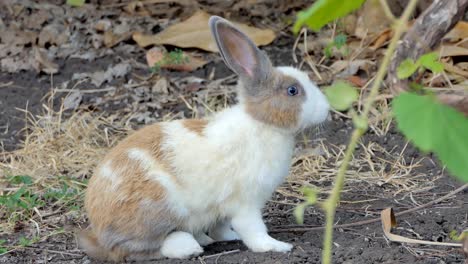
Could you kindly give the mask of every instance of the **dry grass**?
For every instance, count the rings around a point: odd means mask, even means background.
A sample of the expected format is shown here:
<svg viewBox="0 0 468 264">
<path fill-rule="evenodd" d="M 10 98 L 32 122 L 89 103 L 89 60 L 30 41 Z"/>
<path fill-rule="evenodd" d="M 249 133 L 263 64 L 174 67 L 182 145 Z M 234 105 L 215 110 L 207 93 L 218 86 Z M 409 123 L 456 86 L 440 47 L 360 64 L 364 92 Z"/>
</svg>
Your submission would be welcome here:
<svg viewBox="0 0 468 264">
<path fill-rule="evenodd" d="M 125 123 L 111 118 L 105 118 L 89 113 L 80 112 L 74 114 L 68 118 L 64 118 L 62 111 L 55 112 L 50 108 L 46 108 L 46 114 L 36 117 L 29 115 L 28 124 L 25 130 L 26 135 L 18 150 L 2 153 L 0 167 L 4 175 L 29 175 L 39 181 L 53 179 L 59 175 L 66 175 L 73 178 L 82 179 L 88 175 L 109 147 L 115 144 L 129 129 Z"/>
</svg>

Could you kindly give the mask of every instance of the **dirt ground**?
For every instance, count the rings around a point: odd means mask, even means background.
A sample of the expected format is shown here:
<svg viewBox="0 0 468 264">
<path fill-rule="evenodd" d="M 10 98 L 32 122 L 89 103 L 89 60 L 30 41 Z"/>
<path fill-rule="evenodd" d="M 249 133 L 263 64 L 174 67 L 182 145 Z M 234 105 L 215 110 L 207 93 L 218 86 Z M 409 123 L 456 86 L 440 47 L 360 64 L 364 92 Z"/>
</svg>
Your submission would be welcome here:
<svg viewBox="0 0 468 264">
<path fill-rule="evenodd" d="M 126 40 L 91 59 L 65 57 L 53 57 L 60 70 L 52 75 L 32 69 L 27 69 L 10 72 L 2 68 L 0 75 L 0 138 L 5 152 L 21 148 L 25 135 L 26 113 L 19 109 L 27 109 L 31 116 L 43 113 L 48 93 L 55 90 L 53 106 L 58 109 L 62 101 L 71 94 L 67 89 L 83 91 L 76 103 L 65 112 L 65 118 L 73 113 L 88 112 L 110 116 L 125 116 L 132 113 L 129 123 L 134 128 L 163 119 L 169 113 L 174 113 L 174 118 L 191 117 L 194 112 L 179 95 L 196 102 L 208 93 L 226 89 L 228 94 L 223 97 L 228 105 L 235 102 L 232 92 L 237 81 L 216 54 L 205 54 L 204 58 L 209 62 L 203 67 L 192 72 L 182 72 L 163 70 L 158 74 L 166 79 L 171 90 L 166 94 L 155 91 L 153 75 L 146 66 L 145 57 L 146 49 L 137 47 L 132 40 Z M 430 202 L 454 190 L 462 185 L 444 172 L 435 157 L 421 154 L 404 139 L 394 126 L 390 125 L 388 130 L 383 134 L 371 129 L 364 137 L 355 157 L 366 157 L 373 162 L 352 164 L 355 174 L 349 175 L 336 218 L 336 224 L 347 224 L 380 217 L 380 211 L 388 207 L 393 207 L 396 213 Z M 291 178 L 274 196 L 264 209 L 264 219 L 273 237 L 294 244 L 294 249 L 288 253 L 252 253 L 240 242 L 224 242 L 206 246 L 204 255 L 188 260 L 160 260 L 147 263 L 320 263 L 323 231 L 316 229 L 324 225 L 324 216 L 318 207 L 307 208 L 303 226 L 297 224 L 292 212 L 300 197 L 296 196 L 298 183 L 294 180 L 296 171 L 306 165 L 306 161 L 298 158 L 295 162 Z M 384 237 L 380 220 L 370 224 L 357 224 L 350 227 L 334 229 L 333 263 L 353 264 L 389 263 L 466 263 L 460 249 L 438 246 L 427 246 L 390 242 Z M 397 217 L 398 225 L 393 232 L 407 237 L 440 242 L 450 242 L 449 232 L 462 230 L 468 227 L 468 191 L 464 190 L 438 204 Z M 48 228 L 65 228 L 67 232 L 46 237 L 38 242 L 0 255 L 0 263 L 96 263 L 79 250 L 71 230 L 76 227 L 86 227 L 85 215 L 81 210 L 50 216 L 52 224 L 48 223 Z M 298 154 L 306 145 L 339 151 L 347 143 L 352 127 L 351 120 L 335 113 L 320 134 L 313 137 L 308 144 L 299 139 Z M 292 35 L 280 34 L 273 43 L 263 48 L 270 56 L 275 65 L 297 65 L 292 58 L 292 49 L 295 39 Z M 72 80 L 74 74 L 104 71 L 119 63 L 130 65 L 128 70 L 98 86 L 87 80 L 82 81 Z M 10 244 L 15 244 L 21 236 L 33 232 L 36 226 L 27 221 L 15 227 L 14 232 L 0 231 L 0 239 L 4 239 Z M 307 182 L 329 190 L 331 179 L 323 179 L 329 172 L 324 168 L 307 178 Z M 407 174 L 394 171 L 396 162 L 409 167 Z M 144 27 L 154 32 L 162 30 L 149 22 Z M 11 19 L 4 9 L 0 13 L 5 24 Z M 220 80 L 218 90 L 207 91 L 216 80 Z M 288 10 L 287 16 L 308 5 L 304 3 L 295 9 Z M 327 168 L 334 166 L 331 156 L 323 165 Z M 208 113 L 200 107 L 195 113 L 201 117 Z M 252 24 L 257 24 L 261 19 L 258 14 L 253 16 Z M 375 175 L 393 175 L 395 179 L 379 178 Z M 30 15 L 40 10 L 28 6 Z M 320 84 L 327 84 L 328 80 L 314 79 Z M 57 6 L 59 1 L 47 1 L 50 5 Z M 360 174 L 372 176 L 368 181 Z M 109 14 L 107 18 L 119 20 Z M 23 48 L 29 52 L 30 45 Z M 22 20 L 27 15 L 19 14 Z M 274 19 L 279 19 L 280 15 L 276 14 Z M 326 191 L 320 198 L 326 198 Z M 223 108 L 218 103 L 215 108 Z"/>
</svg>

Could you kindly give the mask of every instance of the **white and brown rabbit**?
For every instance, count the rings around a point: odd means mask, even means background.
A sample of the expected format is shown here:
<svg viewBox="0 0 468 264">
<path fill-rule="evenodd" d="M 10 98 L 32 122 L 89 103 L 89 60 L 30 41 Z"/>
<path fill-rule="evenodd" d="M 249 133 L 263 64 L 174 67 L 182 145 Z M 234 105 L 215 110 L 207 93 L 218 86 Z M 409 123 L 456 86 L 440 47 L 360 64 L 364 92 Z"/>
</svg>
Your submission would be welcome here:
<svg viewBox="0 0 468 264">
<path fill-rule="evenodd" d="M 185 258 L 201 254 L 203 246 L 215 241 L 242 240 L 249 249 L 255 252 L 277 251 L 284 252 L 291 250 L 292 245 L 277 240 L 269 236 L 261 214 L 262 208 L 275 190 L 284 180 L 289 170 L 297 132 L 322 122 L 328 117 L 329 105 L 323 94 L 309 79 L 307 74 L 291 67 L 273 67 L 268 57 L 244 34 L 225 19 L 213 15 L 209 21 L 212 33 L 224 61 L 229 68 L 239 75 L 239 104 L 218 113 L 209 119 L 190 119 L 159 123 L 145 127 L 129 136 L 114 148 L 99 165 L 90 181 L 86 195 L 85 204 L 90 222 L 90 229 L 81 232 L 79 239 L 80 245 L 90 256 L 100 259 L 119 261 L 126 259 L 146 259 L 159 257 Z"/>
</svg>

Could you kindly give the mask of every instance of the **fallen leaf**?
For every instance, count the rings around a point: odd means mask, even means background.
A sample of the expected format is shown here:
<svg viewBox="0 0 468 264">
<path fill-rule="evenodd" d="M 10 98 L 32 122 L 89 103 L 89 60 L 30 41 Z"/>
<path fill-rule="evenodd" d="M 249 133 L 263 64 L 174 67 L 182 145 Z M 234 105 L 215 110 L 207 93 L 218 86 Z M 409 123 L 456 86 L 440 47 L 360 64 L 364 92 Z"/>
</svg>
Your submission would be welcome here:
<svg viewBox="0 0 468 264">
<path fill-rule="evenodd" d="M 140 1 L 133 1 L 129 3 L 123 8 L 127 13 L 129 13 L 130 15 L 149 16 L 151 15 L 149 11 L 144 8 L 144 4 Z"/>
<path fill-rule="evenodd" d="M 167 79 L 163 77 L 163 78 L 158 79 L 156 83 L 154 84 L 152 88 L 152 92 L 157 93 L 168 94 L 168 83 Z"/>
<path fill-rule="evenodd" d="M 78 90 L 77 90 L 70 93 L 64 98 L 63 103 L 64 110 L 73 110 L 77 108 L 80 104 L 82 100 L 82 93 Z"/>
<path fill-rule="evenodd" d="M 101 20 L 97 21 L 95 25 L 94 26 L 95 30 L 99 32 L 103 32 L 108 31 L 111 27 L 112 26 L 111 21 L 106 19 L 107 20 Z"/>
<path fill-rule="evenodd" d="M 385 14 L 383 10 L 382 6 L 379 1 L 366 1 L 363 6 L 358 12 L 358 17 L 356 25 L 355 35 L 361 39 L 371 36 L 372 37 L 376 35 L 389 28 L 392 22 Z"/>
<path fill-rule="evenodd" d="M 366 85 L 367 80 L 360 77 L 356 75 L 355 75 L 347 77 L 347 81 L 348 81 L 355 86 L 360 87 L 364 87 L 365 83 Z"/>
<path fill-rule="evenodd" d="M 393 35 L 393 30 L 389 29 L 386 29 L 376 36 L 374 40 L 370 43 L 372 43 L 371 47 L 374 51 L 375 50 L 382 47 L 386 43 L 390 40 Z"/>
<path fill-rule="evenodd" d="M 422 240 L 408 238 L 398 235 L 392 234 L 391 231 L 392 228 L 397 226 L 397 221 L 392 208 L 387 208 L 381 211 L 381 221 L 383 230 L 385 235 L 389 240 L 395 242 L 408 243 L 419 244 L 432 245 L 443 246 L 460 247 L 463 245 L 460 243 L 454 243 L 438 242 Z"/>
<path fill-rule="evenodd" d="M 37 72 L 44 72 L 48 74 L 53 74 L 57 73 L 59 68 L 57 64 L 49 60 L 45 54 L 39 48 L 35 48 L 34 54 L 35 62 L 33 65 Z"/>
<path fill-rule="evenodd" d="M 104 41 L 103 39 L 104 44 L 107 48 L 111 48 L 123 41 L 130 39 L 133 33 L 129 32 L 124 33 L 120 34 L 115 34 L 111 31 L 106 31 L 104 34 Z"/>
<path fill-rule="evenodd" d="M 355 75 L 359 70 L 362 70 L 369 74 L 370 67 L 376 63 L 371 62 L 373 61 L 367 60 L 354 60 L 350 61 L 344 60 L 336 60 L 330 67 L 336 75 L 337 77 L 341 78 L 345 78 L 349 76 Z"/>
<path fill-rule="evenodd" d="M 57 24 L 51 24 L 44 27 L 39 35 L 38 40 L 38 45 L 41 47 L 46 47 L 47 44 L 50 45 L 60 46 L 68 41 L 69 37 L 69 33 L 65 28 L 63 25 Z"/>
<path fill-rule="evenodd" d="M 186 52 L 181 52 L 181 62 L 179 63 L 169 60 L 166 61 L 168 53 L 162 49 L 158 47 L 154 47 L 148 51 L 146 55 L 147 63 L 149 67 L 155 67 L 157 64 L 159 68 L 163 68 L 172 70 L 183 71 L 189 71 L 189 72 L 201 67 L 208 62 L 198 57 L 196 57 Z"/>
<path fill-rule="evenodd" d="M 464 21 L 459 21 L 454 27 L 453 29 L 446 34 L 443 38 L 445 40 L 447 40 L 451 42 L 456 42 L 460 40 L 468 38 L 468 22 Z"/>
<path fill-rule="evenodd" d="M 174 25 L 170 26 L 163 31 L 155 35 L 147 35 L 137 32 L 133 34 L 133 39 L 142 47 L 146 47 L 150 45 L 159 45 L 166 44 L 184 48 L 194 47 L 202 49 L 207 51 L 214 52 L 218 51 L 217 47 L 212 37 L 208 23 L 210 16 L 209 14 L 203 11 L 197 11 L 193 16 L 186 20 Z M 260 29 L 237 23 L 232 23 L 250 37 L 257 46 L 266 45 L 272 42 L 275 38 L 275 33 L 269 29 Z"/>
<path fill-rule="evenodd" d="M 440 58 L 441 57 L 445 57 L 464 56 L 468 56 L 468 49 L 466 48 L 461 47 L 453 45 L 442 45 L 439 49 Z"/>
<path fill-rule="evenodd" d="M 116 78 L 122 77 L 126 75 L 131 70 L 131 66 L 130 64 L 125 62 L 122 62 L 118 64 L 108 68 L 106 71 L 98 71 L 90 73 L 77 73 L 73 74 L 72 79 L 73 80 L 81 79 L 86 78 L 90 78 L 92 85 L 93 83 L 96 87 L 100 87 L 104 82 L 109 82 Z"/>
</svg>

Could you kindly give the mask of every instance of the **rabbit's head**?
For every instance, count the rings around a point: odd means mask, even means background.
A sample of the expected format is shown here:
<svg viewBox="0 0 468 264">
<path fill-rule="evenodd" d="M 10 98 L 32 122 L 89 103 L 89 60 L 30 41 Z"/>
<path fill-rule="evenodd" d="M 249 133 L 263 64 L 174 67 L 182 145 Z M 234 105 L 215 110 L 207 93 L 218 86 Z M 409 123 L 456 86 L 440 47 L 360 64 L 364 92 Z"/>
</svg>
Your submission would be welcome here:
<svg viewBox="0 0 468 264">
<path fill-rule="evenodd" d="M 297 132 L 308 127 L 321 123 L 328 117 L 329 105 L 324 95 L 310 79 L 306 73 L 292 67 L 274 67 L 266 54 L 256 47 L 252 40 L 228 21 L 220 17 L 212 16 L 209 21 L 211 30 L 221 55 L 226 65 L 240 77 L 239 100 L 244 106 L 247 113 L 257 120 L 290 131 Z"/>
</svg>

